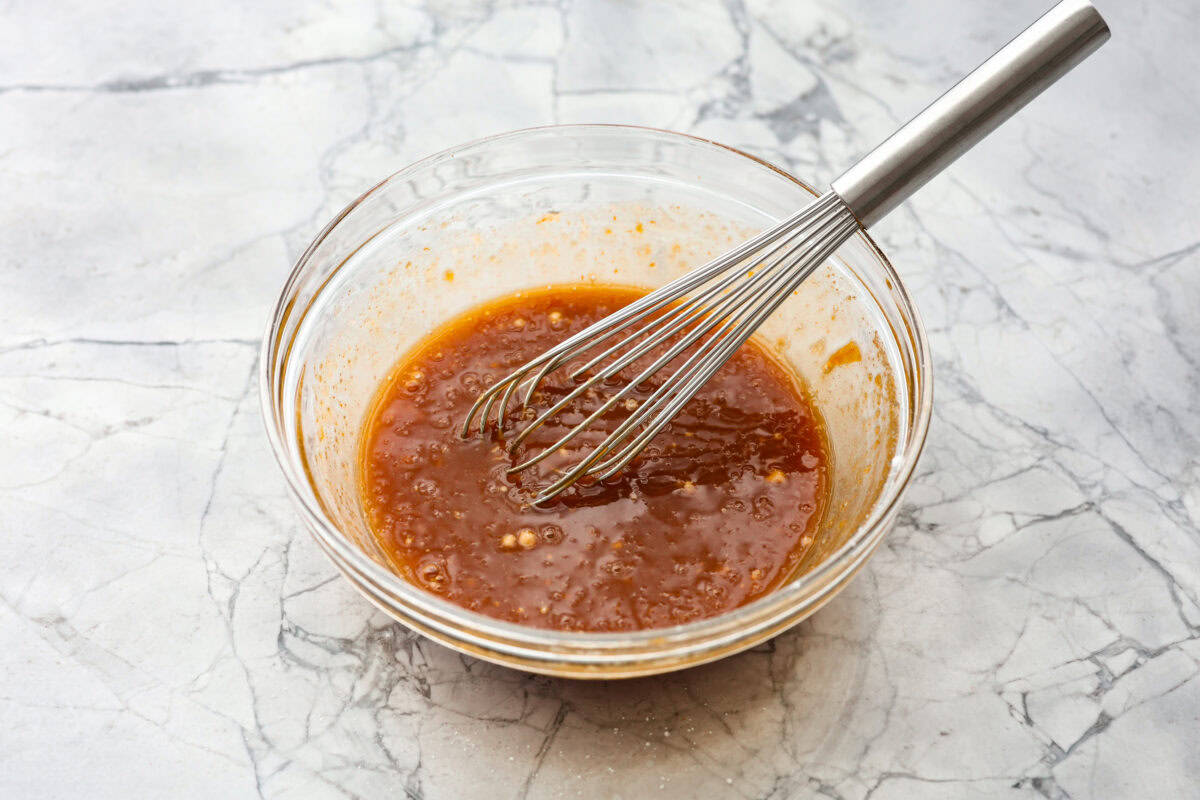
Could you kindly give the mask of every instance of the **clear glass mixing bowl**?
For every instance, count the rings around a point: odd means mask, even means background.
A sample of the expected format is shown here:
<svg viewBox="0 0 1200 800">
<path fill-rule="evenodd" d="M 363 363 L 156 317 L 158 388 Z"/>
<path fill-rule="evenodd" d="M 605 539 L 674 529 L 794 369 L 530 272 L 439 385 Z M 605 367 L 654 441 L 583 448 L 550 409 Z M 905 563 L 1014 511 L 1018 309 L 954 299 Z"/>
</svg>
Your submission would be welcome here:
<svg viewBox="0 0 1200 800">
<path fill-rule="evenodd" d="M 657 286 L 810 202 L 813 192 L 798 180 L 742 152 L 683 134 L 622 126 L 560 126 L 506 133 L 445 151 L 401 170 L 357 199 L 324 229 L 298 261 L 274 311 L 262 349 L 261 398 L 268 436 L 306 526 L 340 571 L 371 601 L 405 625 L 447 646 L 494 662 L 540 673 L 587 678 L 629 677 L 679 669 L 743 650 L 794 625 L 828 602 L 863 565 L 890 528 L 922 447 L 931 411 L 931 377 L 927 341 L 915 309 L 888 260 L 866 234 L 859 233 L 775 312 L 762 331 L 763 340 L 804 376 L 824 417 L 832 455 L 831 494 L 820 537 L 793 577 L 770 595 L 718 617 L 669 628 L 614 634 L 548 631 L 507 623 L 460 608 L 403 580 L 389 569 L 368 528 L 356 489 L 360 425 L 380 383 L 402 354 L 442 321 L 483 301 L 524 288 L 577 281 Z"/>
</svg>

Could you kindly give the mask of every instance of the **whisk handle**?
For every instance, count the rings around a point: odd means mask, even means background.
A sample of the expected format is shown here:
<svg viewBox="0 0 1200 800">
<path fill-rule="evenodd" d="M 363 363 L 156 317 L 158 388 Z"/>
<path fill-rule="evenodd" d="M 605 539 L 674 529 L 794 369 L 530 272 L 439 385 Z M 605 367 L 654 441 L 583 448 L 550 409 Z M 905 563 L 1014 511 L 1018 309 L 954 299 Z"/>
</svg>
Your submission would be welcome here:
<svg viewBox="0 0 1200 800">
<path fill-rule="evenodd" d="M 1106 22 L 1088 0 L 1063 0 L 839 177 L 831 185 L 864 227 L 870 227 L 924 184 L 1108 40 L 1110 33 Z"/>
</svg>

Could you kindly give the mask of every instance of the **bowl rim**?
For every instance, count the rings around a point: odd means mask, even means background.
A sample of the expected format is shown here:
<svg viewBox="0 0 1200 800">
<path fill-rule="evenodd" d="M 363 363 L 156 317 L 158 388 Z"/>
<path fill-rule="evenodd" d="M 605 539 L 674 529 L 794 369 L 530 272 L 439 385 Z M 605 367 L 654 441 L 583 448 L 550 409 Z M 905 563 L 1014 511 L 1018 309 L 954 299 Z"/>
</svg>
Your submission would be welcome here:
<svg viewBox="0 0 1200 800">
<path fill-rule="evenodd" d="M 440 620 L 454 632 L 470 631 L 486 637 L 490 646 L 510 641 L 524 653 L 524 646 L 559 648 L 545 655 L 547 660 L 598 664 L 595 657 L 606 653 L 634 658 L 648 646 L 700 640 L 744 627 L 746 622 L 775 607 L 791 612 L 807 600 L 816 608 L 856 572 L 865 551 L 876 547 L 907 489 L 925 445 L 932 412 L 933 379 L 931 357 L 923 320 L 894 265 L 865 229 L 854 232 L 877 260 L 901 311 L 910 318 L 915 390 L 911 394 L 911 425 L 908 439 L 892 458 L 902 463 L 887 480 L 869 515 L 837 550 L 800 577 L 752 602 L 719 615 L 668 627 L 622 632 L 586 632 L 536 628 L 493 618 L 460 606 L 417 587 L 371 559 L 328 518 L 313 488 L 307 468 L 297 459 L 281 435 L 280 415 L 290 413 L 279 405 L 274 386 L 276 359 L 272 356 L 283 335 L 283 324 L 292 313 L 308 314 L 308 307 L 297 308 L 290 296 L 315 251 L 349 214 L 386 186 L 467 151 L 504 141 L 556 132 L 649 134 L 687 140 L 724 150 L 768 168 L 817 197 L 813 187 L 778 166 L 738 148 L 692 134 L 655 127 L 607 123 L 536 126 L 502 132 L 461 143 L 419 159 L 382 179 L 345 206 L 314 238 L 297 259 L 270 314 L 259 352 L 259 395 L 261 416 L 275 460 L 283 472 L 289 495 L 321 547 L 342 573 L 352 570 L 389 594 L 399 596 L 426 616 Z M 382 604 L 351 577 L 351 583 L 380 608 Z"/>
</svg>

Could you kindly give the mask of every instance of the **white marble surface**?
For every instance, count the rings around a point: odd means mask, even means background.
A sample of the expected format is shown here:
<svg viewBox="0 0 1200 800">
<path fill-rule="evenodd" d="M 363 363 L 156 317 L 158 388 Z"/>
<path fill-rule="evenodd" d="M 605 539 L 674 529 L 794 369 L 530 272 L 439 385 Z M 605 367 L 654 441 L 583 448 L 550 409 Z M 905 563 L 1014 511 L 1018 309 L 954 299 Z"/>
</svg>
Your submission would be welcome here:
<svg viewBox="0 0 1200 800">
<path fill-rule="evenodd" d="M 828 608 L 765 648 L 681 674 L 611 685 L 537 678 L 466 659 L 405 632 L 358 599 L 299 528 L 264 440 L 256 407 L 256 347 L 268 309 L 294 257 L 340 206 L 384 175 L 429 151 L 495 131 L 551 122 L 618 121 L 682 129 L 744 147 L 818 182 L 829 178 L 1042 10 L 1047 0 L 805 0 L 702 2 L 391 3 L 377 0 L 51 3 L 16 0 L 0 13 L 0 797 L 628 798 L 1200 798 L 1200 435 L 1200 11 L 1192 0 L 1108 0 L 1114 42 L 878 229 L 927 320 L 936 366 L 936 410 L 927 449 L 899 525 L 864 574 Z"/>
</svg>

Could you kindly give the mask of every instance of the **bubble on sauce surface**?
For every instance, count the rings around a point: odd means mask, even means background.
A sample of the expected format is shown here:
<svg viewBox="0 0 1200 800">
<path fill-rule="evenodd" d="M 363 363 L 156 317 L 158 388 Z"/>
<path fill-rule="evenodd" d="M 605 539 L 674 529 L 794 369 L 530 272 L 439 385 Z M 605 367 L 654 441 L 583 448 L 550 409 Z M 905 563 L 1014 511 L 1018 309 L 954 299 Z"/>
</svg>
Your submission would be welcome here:
<svg viewBox="0 0 1200 800">
<path fill-rule="evenodd" d="M 414 571 L 418 581 L 422 586 L 432 591 L 443 593 L 448 589 L 450 581 L 449 571 L 445 559 L 437 555 L 426 555 L 419 560 Z"/>
</svg>

